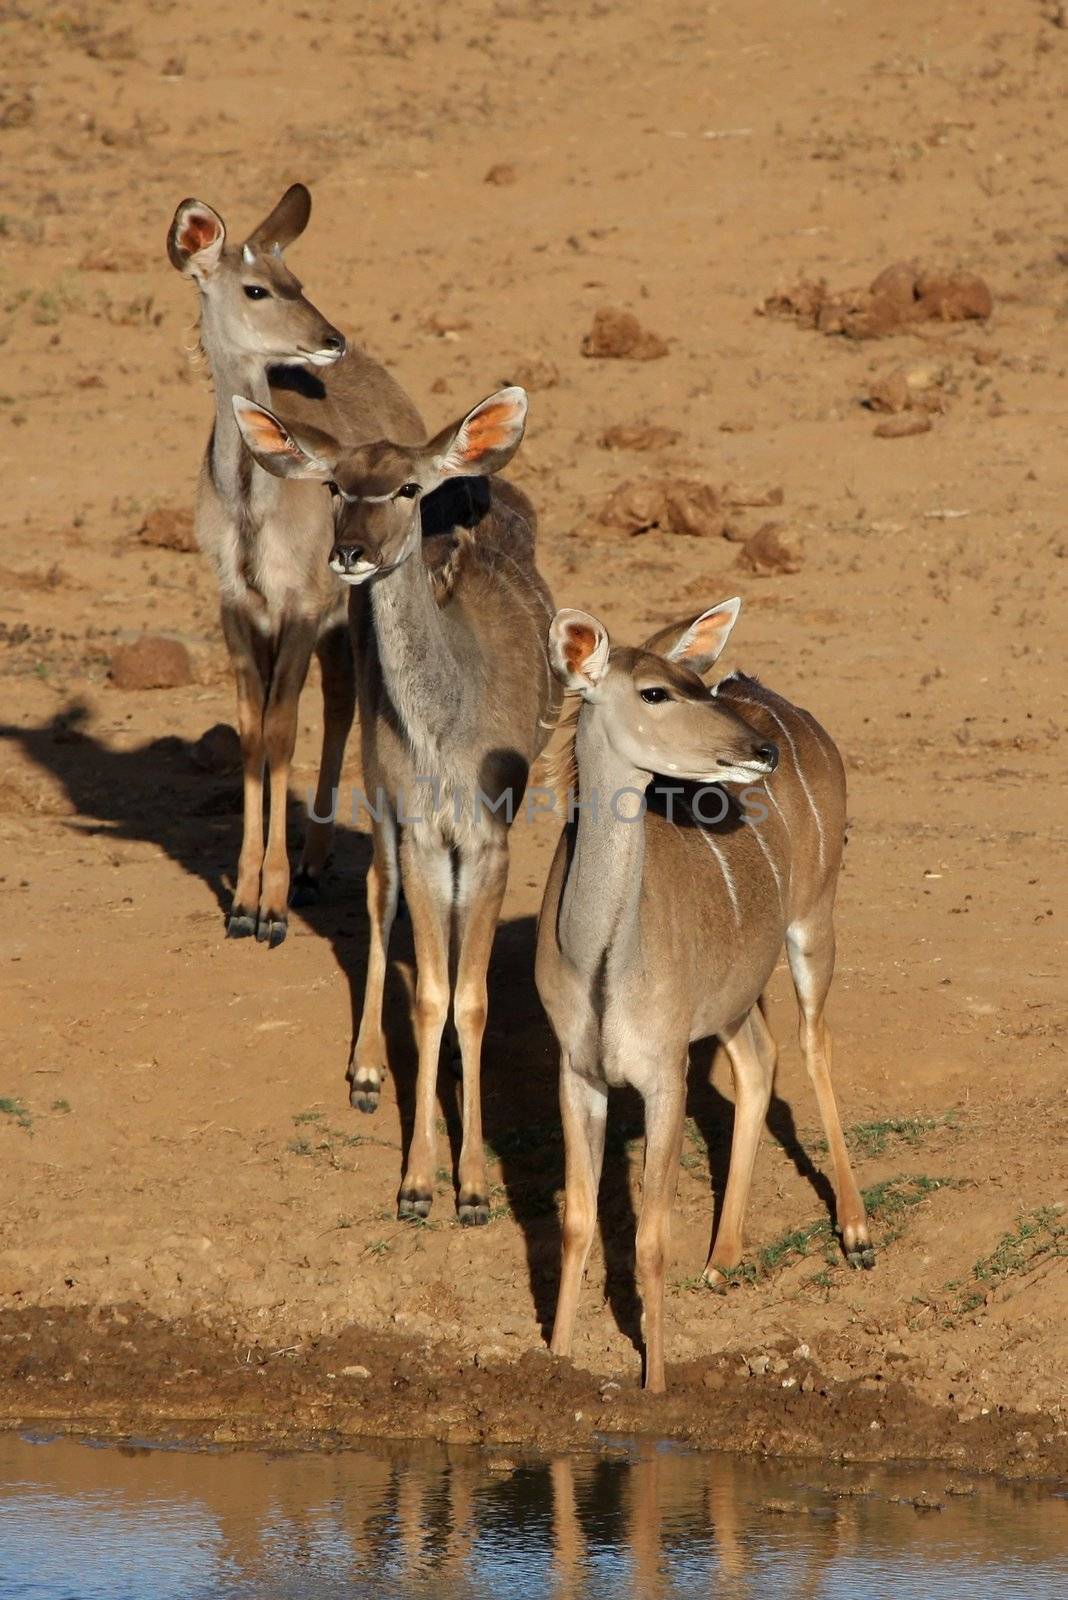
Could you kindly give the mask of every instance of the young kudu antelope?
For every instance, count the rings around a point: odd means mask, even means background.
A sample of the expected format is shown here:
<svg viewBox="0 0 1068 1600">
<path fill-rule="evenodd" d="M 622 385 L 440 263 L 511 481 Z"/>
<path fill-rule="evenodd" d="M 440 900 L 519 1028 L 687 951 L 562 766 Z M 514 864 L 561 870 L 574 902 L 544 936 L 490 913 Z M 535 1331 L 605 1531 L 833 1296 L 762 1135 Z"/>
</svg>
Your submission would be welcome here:
<svg viewBox="0 0 1068 1600">
<path fill-rule="evenodd" d="M 612 648 L 602 624 L 582 611 L 558 611 L 550 630 L 550 659 L 565 688 L 581 697 L 573 742 L 580 798 L 551 867 L 538 929 L 537 988 L 559 1041 L 566 1176 L 562 1274 L 551 1349 L 570 1355 L 579 1289 L 595 1228 L 609 1086 L 632 1085 L 644 1099 L 646 1143 L 635 1261 L 643 1307 L 646 1388 L 664 1390 L 664 1275 L 684 1126 L 689 1043 L 718 1034 L 730 1058 L 737 1091 L 728 1185 L 705 1277 L 715 1284 L 741 1260 L 743 1215 L 775 1070 L 776 1050 L 758 1003 L 785 941 L 801 1014 L 800 1041 L 816 1091 L 835 1171 L 837 1220 L 851 1264 L 873 1265 L 865 1212 L 845 1146 L 830 1077 L 830 1040 L 823 1013 L 834 965 L 833 905 L 844 837 L 846 781 L 837 748 L 815 720 L 751 678 L 736 673 L 710 688 L 702 680 L 726 642 L 741 603 L 733 599 L 659 635 L 645 649 Z M 740 803 L 716 786 L 745 784 Z"/>
<path fill-rule="evenodd" d="M 307 227 L 312 199 L 304 185 L 294 184 L 242 245 L 228 245 L 223 220 L 208 204 L 189 198 L 177 207 L 167 241 L 173 265 L 196 283 L 200 303 L 200 341 L 212 370 L 216 414 L 198 483 L 195 514 L 198 541 L 216 569 L 220 587 L 223 629 L 235 673 L 244 775 L 244 828 L 228 932 L 230 938 L 254 934 L 272 948 L 285 938 L 290 877 L 286 840 L 288 777 L 296 737 L 298 704 L 313 650 L 320 659 L 324 702 L 323 744 L 317 794 L 293 895 L 294 904 L 314 901 L 332 837 L 331 807 L 356 700 L 345 588 L 328 564 L 334 528 L 329 497 L 321 484 L 280 480 L 255 465 L 243 444 L 232 406 L 234 395 L 282 405 L 288 418 L 313 424 L 349 441 L 389 436 L 411 444 L 426 438 L 418 412 L 386 371 L 345 339 L 304 296 L 281 253 Z M 263 832 L 263 776 L 269 773 L 269 827 L 265 848 Z"/>
<path fill-rule="evenodd" d="M 485 1223 L 489 1214 L 481 1124 L 480 1065 L 487 1004 L 487 968 L 507 878 L 508 827 L 522 798 L 531 764 L 544 745 L 559 691 L 547 660 L 546 631 L 553 605 L 535 564 L 535 515 L 529 500 L 511 484 L 494 482 L 489 511 L 436 573 L 418 558 L 420 501 L 447 479 L 497 472 L 515 453 L 523 435 L 527 405 L 523 389 L 505 388 L 420 448 L 388 441 L 352 449 L 316 433 L 290 432 L 262 406 L 233 402 L 248 449 L 268 471 L 333 483 L 337 518 L 331 566 L 345 583 L 368 586 L 365 602 L 354 605 L 364 785 L 372 803 L 374 855 L 368 878 L 370 941 L 363 1012 L 350 1066 L 353 1105 L 373 1111 L 387 1057 L 381 1014 L 389 937 L 402 882 L 413 925 L 417 967 L 415 1016 L 418 1052 L 415 1124 L 398 1205 L 402 1218 L 428 1216 L 436 1164 L 435 1104 L 439 1051 L 450 1002 L 462 1060 L 463 1138 L 458 1171 L 458 1212 L 461 1223 Z"/>
</svg>

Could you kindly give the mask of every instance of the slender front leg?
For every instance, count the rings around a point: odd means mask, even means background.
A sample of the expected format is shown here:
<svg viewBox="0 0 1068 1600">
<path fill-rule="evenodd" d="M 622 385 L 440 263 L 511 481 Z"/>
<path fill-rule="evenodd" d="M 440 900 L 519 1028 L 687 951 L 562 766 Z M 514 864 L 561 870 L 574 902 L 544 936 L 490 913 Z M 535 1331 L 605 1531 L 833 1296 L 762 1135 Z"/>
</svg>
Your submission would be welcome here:
<svg viewBox="0 0 1068 1600">
<path fill-rule="evenodd" d="M 387 972 L 389 939 L 397 908 L 399 884 L 396 819 L 385 798 L 380 794 L 375 797 L 372 815 L 373 858 L 367 874 L 366 889 L 369 936 L 364 995 L 360 1023 L 349 1066 L 350 1102 L 356 1108 L 368 1114 L 378 1107 L 381 1081 L 389 1063 L 383 1025 L 384 990 Z"/>
<path fill-rule="evenodd" d="M 608 1104 L 606 1087 L 595 1084 L 573 1070 L 566 1052 L 560 1060 L 560 1101 L 565 1148 L 565 1196 L 560 1287 L 550 1347 L 553 1355 L 570 1357 L 580 1289 L 596 1226 L 598 1193 L 602 1169 Z"/>
<path fill-rule="evenodd" d="M 437 1156 L 436 1097 L 440 1045 L 449 1005 L 449 974 L 448 951 L 453 895 L 453 873 L 449 849 L 429 843 L 422 847 L 414 841 L 414 828 L 404 828 L 401 838 L 402 879 L 412 921 L 417 971 L 415 1016 L 418 1057 L 415 1116 L 412 1139 L 399 1200 L 399 1217 L 410 1220 L 425 1218 L 430 1213 Z"/>
<path fill-rule="evenodd" d="M 636 1236 L 636 1262 L 639 1291 L 643 1305 L 642 1326 L 645 1345 L 644 1387 L 652 1393 L 663 1393 L 666 1387 L 664 1364 L 664 1285 L 670 1238 L 670 1214 L 677 1186 L 684 1128 L 686 1060 L 685 1053 L 680 1067 L 662 1078 L 645 1098 L 646 1139 L 641 1207 Z"/>
<path fill-rule="evenodd" d="M 849 1263 L 855 1267 L 871 1268 L 876 1260 L 868 1230 L 866 1213 L 845 1143 L 831 1077 L 831 1037 L 824 1018 L 824 1008 L 834 970 L 835 942 L 831 903 L 819 908 L 805 923 L 792 925 L 787 931 L 787 952 L 800 1010 L 800 1041 L 809 1075 L 813 1083 L 833 1165 L 836 1196 L 836 1220 Z"/>
<path fill-rule="evenodd" d="M 459 947 L 454 1002 L 454 1016 L 462 1064 L 463 1135 L 459 1164 L 458 1217 L 463 1225 L 482 1225 L 489 1221 L 488 1187 L 481 1119 L 481 1056 L 488 1006 L 487 973 L 492 947 L 507 882 L 508 854 L 506 837 L 502 835 L 461 860 L 457 886 L 457 935 Z"/>
<path fill-rule="evenodd" d="M 289 882 L 289 866 L 286 833 L 289 773 L 296 740 L 300 694 L 304 684 L 315 639 L 315 624 L 302 620 L 284 623 L 279 635 L 264 722 L 264 745 L 269 778 L 269 826 L 263 865 L 256 937 L 273 949 L 286 938 Z"/>
<path fill-rule="evenodd" d="M 323 704 L 323 742 L 315 801 L 307 822 L 301 862 L 293 883 L 290 902 L 294 907 L 315 904 L 319 899 L 322 877 L 333 844 L 335 815 L 345 749 L 354 716 L 356 691 L 352 643 L 346 622 L 324 632 L 316 647 L 321 672 Z"/>
<path fill-rule="evenodd" d="M 755 1007 L 733 1030 L 727 1030 L 720 1036 L 731 1061 L 735 1087 L 735 1108 L 729 1173 L 715 1240 L 703 1277 L 712 1287 L 723 1288 L 727 1284 L 725 1274 L 741 1262 L 743 1247 L 743 1223 L 760 1136 L 767 1114 L 774 1079 L 776 1046 Z"/>
<path fill-rule="evenodd" d="M 263 810 L 263 778 L 264 756 L 263 719 L 269 669 L 266 641 L 256 639 L 246 614 L 224 606 L 222 613 L 223 630 L 235 674 L 238 728 L 242 754 L 243 782 L 243 829 L 234 896 L 227 926 L 227 938 L 246 937 L 255 933 L 264 849 Z"/>
</svg>

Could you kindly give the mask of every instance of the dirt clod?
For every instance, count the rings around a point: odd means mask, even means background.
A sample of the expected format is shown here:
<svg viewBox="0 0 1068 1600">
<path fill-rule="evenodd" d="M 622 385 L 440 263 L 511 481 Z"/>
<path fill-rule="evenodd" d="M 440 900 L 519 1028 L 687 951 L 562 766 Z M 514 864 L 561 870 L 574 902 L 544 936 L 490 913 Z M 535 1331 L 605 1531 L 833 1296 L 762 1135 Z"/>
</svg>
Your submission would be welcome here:
<svg viewBox="0 0 1068 1600">
<path fill-rule="evenodd" d="M 680 436 L 677 430 L 661 425 L 639 423 L 635 424 L 615 424 L 604 430 L 598 442 L 602 448 L 609 450 L 629 450 L 637 452 L 649 452 L 669 447 L 677 442 Z"/>
<path fill-rule="evenodd" d="M 898 262 L 880 272 L 867 288 L 832 292 L 824 278 L 817 281 L 802 279 L 790 290 L 766 298 L 762 308 L 765 314 L 791 318 L 804 327 L 861 340 L 887 337 L 922 322 L 935 321 L 987 320 L 993 310 L 993 297 L 984 280 L 969 271 L 924 268 L 911 262 Z"/>
<path fill-rule="evenodd" d="M 739 552 L 738 565 L 760 577 L 794 574 L 801 570 L 802 558 L 800 550 L 783 539 L 781 526 L 770 522 L 764 525 L 743 544 Z"/>
<path fill-rule="evenodd" d="M 710 485 L 696 480 L 635 480 L 623 483 L 613 492 L 599 513 L 597 520 L 606 527 L 619 528 L 632 535 L 654 530 L 701 537 L 722 535 L 726 520 L 726 511 L 718 491 Z"/>
<path fill-rule="evenodd" d="M 515 166 L 509 163 L 496 163 L 488 169 L 483 179 L 484 183 L 493 186 L 510 186 L 517 181 L 518 174 Z"/>
<path fill-rule="evenodd" d="M 876 438 L 893 439 L 923 434 L 931 431 L 933 425 L 928 414 L 913 413 L 892 416 L 877 425 L 873 431 Z"/>
<path fill-rule="evenodd" d="M 183 508 L 159 507 L 148 512 L 138 532 L 138 538 L 146 545 L 183 552 L 193 552 L 197 550 L 192 512 Z"/>
<path fill-rule="evenodd" d="M 645 361 L 661 358 L 668 354 L 668 344 L 658 334 L 646 329 L 632 313 L 614 308 L 602 308 L 596 312 L 591 330 L 582 340 L 581 351 L 585 357 L 599 359 L 625 359 Z"/>
<path fill-rule="evenodd" d="M 115 687 L 124 690 L 167 689 L 187 686 L 193 681 L 193 666 L 188 650 L 180 641 L 159 636 L 145 635 L 139 639 L 116 650 L 111 660 L 110 677 Z"/>
</svg>

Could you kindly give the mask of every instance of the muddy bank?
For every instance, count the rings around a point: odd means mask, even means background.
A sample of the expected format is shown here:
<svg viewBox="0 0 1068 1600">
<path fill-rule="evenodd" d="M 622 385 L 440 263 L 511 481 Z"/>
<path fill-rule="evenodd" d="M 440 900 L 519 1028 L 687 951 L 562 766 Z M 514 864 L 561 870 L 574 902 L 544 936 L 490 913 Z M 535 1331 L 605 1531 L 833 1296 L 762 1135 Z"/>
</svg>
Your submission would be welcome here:
<svg viewBox="0 0 1068 1600">
<path fill-rule="evenodd" d="M 635 1381 L 618 1384 L 530 1350 L 515 1364 L 357 1330 L 284 1348 L 242 1346 L 200 1325 L 170 1325 L 128 1307 L 104 1315 L 7 1312 L 0 1319 L 0 1425 L 119 1439 L 134 1436 L 214 1444 L 338 1448 L 362 1439 L 399 1438 L 544 1451 L 591 1447 L 602 1434 L 652 1434 L 700 1448 L 847 1462 L 925 1461 L 1030 1480 L 1068 1476 L 1068 1431 L 1046 1418 L 998 1410 L 966 1422 L 923 1402 L 901 1382 L 877 1376 L 840 1382 L 828 1378 L 800 1350 L 773 1352 L 766 1370 L 750 1370 L 743 1355 L 734 1352 L 672 1368 L 666 1397 L 645 1397 Z"/>
</svg>

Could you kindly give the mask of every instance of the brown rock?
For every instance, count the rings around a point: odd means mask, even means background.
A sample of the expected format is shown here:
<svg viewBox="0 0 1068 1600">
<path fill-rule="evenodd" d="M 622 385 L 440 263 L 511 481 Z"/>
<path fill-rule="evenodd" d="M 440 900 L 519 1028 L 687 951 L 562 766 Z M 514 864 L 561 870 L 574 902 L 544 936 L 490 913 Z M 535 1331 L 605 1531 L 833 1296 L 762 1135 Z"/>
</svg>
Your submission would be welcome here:
<svg viewBox="0 0 1068 1600">
<path fill-rule="evenodd" d="M 797 573 L 803 564 L 800 550 L 787 543 L 783 538 L 780 526 L 773 523 L 767 523 L 748 539 L 739 552 L 738 565 L 758 576 L 767 576 Z"/>
<path fill-rule="evenodd" d="M 867 402 L 870 409 L 895 415 L 904 412 L 910 408 L 912 397 L 906 374 L 903 368 L 898 368 L 872 383 Z"/>
<path fill-rule="evenodd" d="M 497 163 L 490 167 L 483 179 L 484 183 L 495 186 L 507 186 L 516 183 L 518 174 L 515 167 L 509 163 Z"/>
<path fill-rule="evenodd" d="M 141 542 L 151 546 L 184 552 L 195 552 L 197 547 L 194 531 L 193 513 L 185 509 L 160 507 L 148 512 L 137 534 Z"/>
<path fill-rule="evenodd" d="M 917 269 L 914 263 L 898 262 L 880 272 L 870 285 L 869 292 L 874 297 L 883 299 L 890 304 L 898 306 L 902 310 L 910 310 L 916 296 Z"/>
<path fill-rule="evenodd" d="M 930 416 L 925 413 L 914 412 L 890 417 L 877 425 L 873 431 L 877 438 L 893 439 L 918 435 L 931 431 L 932 425 Z"/>
<path fill-rule="evenodd" d="M 510 381 L 530 392 L 537 392 L 553 388 L 559 383 L 560 373 L 555 364 L 546 358 L 536 355 L 513 364 Z"/>
<path fill-rule="evenodd" d="M 733 507 L 773 507 L 782 505 L 784 500 L 784 488 L 780 485 L 775 485 L 768 488 L 761 488 L 751 485 L 727 483 L 720 492 L 724 502 Z"/>
<path fill-rule="evenodd" d="M 801 325 L 829 334 L 838 334 L 860 340 L 886 337 L 916 323 L 934 319 L 947 320 L 984 319 L 992 313 L 993 298 L 984 280 L 969 272 L 935 270 L 900 261 L 880 272 L 868 288 L 832 292 L 825 281 L 801 280 L 790 289 L 765 299 L 762 309 L 765 314 L 791 317 Z"/>
<path fill-rule="evenodd" d="M 110 676 L 113 683 L 118 689 L 133 690 L 183 687 L 193 681 L 192 662 L 186 647 L 179 641 L 160 636 L 144 635 L 139 639 L 117 649 L 111 661 Z"/>
<path fill-rule="evenodd" d="M 664 426 L 648 424 L 617 424 L 606 429 L 599 440 L 600 447 L 607 449 L 624 449 L 643 452 L 669 447 L 677 442 L 680 436 L 677 430 Z"/>
<path fill-rule="evenodd" d="M 582 354 L 589 358 L 647 360 L 657 359 L 668 355 L 668 346 L 660 336 L 644 328 L 632 313 L 612 308 L 602 308 L 596 312 L 591 331 L 583 338 L 581 346 Z"/>
<path fill-rule="evenodd" d="M 713 487 L 698 480 L 653 480 L 630 480 L 617 488 L 602 507 L 597 519 L 602 525 L 620 528 L 633 535 L 654 529 L 689 536 L 718 536 L 724 531 L 725 517 L 719 494 Z"/>
<path fill-rule="evenodd" d="M 936 272 L 922 273 L 917 281 L 916 290 L 922 312 L 926 318 L 948 321 L 973 319 L 984 320 L 992 314 L 993 302 L 991 291 L 983 279 L 974 274 L 962 271 L 948 274 Z"/>
</svg>

